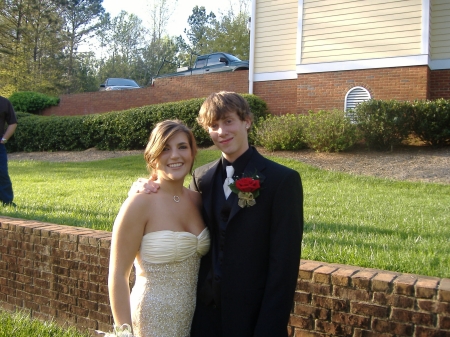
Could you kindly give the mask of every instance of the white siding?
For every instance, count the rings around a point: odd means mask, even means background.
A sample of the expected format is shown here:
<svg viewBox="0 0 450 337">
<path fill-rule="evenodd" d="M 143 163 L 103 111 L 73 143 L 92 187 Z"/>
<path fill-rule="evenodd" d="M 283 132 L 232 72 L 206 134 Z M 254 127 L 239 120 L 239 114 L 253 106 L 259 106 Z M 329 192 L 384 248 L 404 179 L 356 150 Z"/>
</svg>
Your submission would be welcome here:
<svg viewBox="0 0 450 337">
<path fill-rule="evenodd" d="M 450 59 L 450 0 L 432 0 L 431 3 L 431 60 L 437 60 Z"/>
<path fill-rule="evenodd" d="M 306 64 L 334 62 L 407 56 L 421 54 L 421 23 L 422 7 L 421 0 L 304 0 L 303 19 L 303 29 L 301 57 L 301 64 Z"/>
<path fill-rule="evenodd" d="M 283 72 L 284 71 L 295 71 L 296 67 L 296 51 L 297 35 L 298 13 L 298 0 L 256 0 L 255 43 L 255 73 Z"/>
</svg>

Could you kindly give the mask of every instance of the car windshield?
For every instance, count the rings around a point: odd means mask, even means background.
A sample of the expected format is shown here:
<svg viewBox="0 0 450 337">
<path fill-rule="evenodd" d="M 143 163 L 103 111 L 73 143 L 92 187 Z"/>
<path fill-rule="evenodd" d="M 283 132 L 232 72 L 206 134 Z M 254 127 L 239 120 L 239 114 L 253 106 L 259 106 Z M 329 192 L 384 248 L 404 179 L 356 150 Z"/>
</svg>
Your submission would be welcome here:
<svg viewBox="0 0 450 337">
<path fill-rule="evenodd" d="M 234 61 L 241 61 L 240 59 L 230 54 L 225 54 L 228 58 L 229 60 Z"/>
<path fill-rule="evenodd" d="M 138 85 L 135 81 L 128 79 L 116 78 L 112 78 L 108 80 L 107 85 L 110 86 L 127 86 L 138 87 Z"/>
</svg>

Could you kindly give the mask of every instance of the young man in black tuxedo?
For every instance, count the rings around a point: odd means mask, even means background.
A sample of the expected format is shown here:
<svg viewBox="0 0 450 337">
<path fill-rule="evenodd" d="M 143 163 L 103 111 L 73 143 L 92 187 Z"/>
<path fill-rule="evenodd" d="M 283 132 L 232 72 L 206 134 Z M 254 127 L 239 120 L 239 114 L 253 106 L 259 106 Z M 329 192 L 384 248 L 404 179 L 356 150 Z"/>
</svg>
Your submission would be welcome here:
<svg viewBox="0 0 450 337">
<path fill-rule="evenodd" d="M 190 188 L 199 191 L 202 195 L 205 220 L 211 231 L 211 252 L 202 259 L 199 275 L 197 304 L 190 337 L 249 337 L 254 336 L 287 337 L 287 326 L 298 276 L 303 228 L 303 196 L 300 176 L 297 172 L 264 158 L 248 143 L 248 131 L 251 127 L 252 117 L 247 101 L 237 94 L 229 92 L 219 92 L 209 96 L 200 109 L 198 121 L 209 133 L 214 143 L 223 153 L 219 160 L 195 169 Z M 256 191 L 253 205 L 239 205 L 240 196 L 233 192 L 226 199 L 223 186 L 227 176 L 226 166 L 233 166 L 235 184 L 242 177 L 250 177 L 259 181 L 260 188 Z"/>
<path fill-rule="evenodd" d="M 209 133 L 214 143 L 222 152 L 222 158 L 194 170 L 190 188 L 202 194 L 204 220 L 211 232 L 211 248 L 208 254 L 202 258 L 198 280 L 196 309 L 191 327 L 191 337 L 286 337 L 288 323 L 298 276 L 303 228 L 303 196 L 301 180 L 298 172 L 269 160 L 260 155 L 254 147 L 249 146 L 248 133 L 253 119 L 247 101 L 240 95 L 230 92 L 219 92 L 209 96 L 200 109 L 198 121 Z M 228 190 L 227 170 L 234 181 L 231 185 L 233 191 Z"/>
</svg>

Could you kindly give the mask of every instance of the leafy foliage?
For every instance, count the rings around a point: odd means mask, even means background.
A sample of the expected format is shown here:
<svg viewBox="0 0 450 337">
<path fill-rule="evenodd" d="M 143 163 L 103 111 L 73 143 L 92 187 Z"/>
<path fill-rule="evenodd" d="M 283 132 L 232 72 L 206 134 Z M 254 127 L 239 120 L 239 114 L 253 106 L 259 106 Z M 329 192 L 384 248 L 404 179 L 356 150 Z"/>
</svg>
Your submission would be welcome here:
<svg viewBox="0 0 450 337">
<path fill-rule="evenodd" d="M 209 134 L 197 123 L 196 119 L 200 108 L 203 103 L 204 99 L 192 99 L 173 103 L 168 103 L 146 106 L 122 111 L 99 114 L 76 116 L 54 116 L 50 117 L 38 116 L 26 113 L 18 113 L 18 124 L 20 124 L 14 135 L 6 145 L 9 152 L 24 151 L 66 151 L 83 150 L 94 147 L 103 150 L 122 150 L 143 149 L 147 143 L 149 135 L 155 124 L 165 119 L 178 119 L 182 121 L 192 129 L 198 145 L 203 146 L 212 144 Z M 267 106 L 261 99 L 252 95 L 244 94 L 243 96 L 249 103 L 251 109 L 257 119 L 267 114 Z"/>
<path fill-rule="evenodd" d="M 299 150 L 307 147 L 315 150 L 319 152 L 337 152 L 346 150 L 352 146 L 359 140 L 356 126 L 351 123 L 349 119 L 344 116 L 344 112 L 340 111 L 320 111 L 316 113 L 311 112 L 307 115 L 299 115 L 289 114 L 278 116 L 273 116 L 265 120 L 260 122 L 256 129 L 256 143 L 271 151 L 282 150 Z"/>
<path fill-rule="evenodd" d="M 64 92 L 72 92 L 86 88 L 86 84 L 79 84 L 83 79 L 78 77 L 80 69 L 79 63 L 82 56 L 77 50 L 89 33 L 98 28 L 96 21 L 98 17 L 103 11 L 100 0 L 75 0 L 62 1 L 32 0 L 6 0 L 0 2 L 0 21 L 1 25 L 0 42 L 1 49 L 0 58 L 3 67 L 0 73 L 0 92 L 7 93 L 18 91 L 37 91 L 49 94 L 58 94 Z M 92 69 L 91 64 L 87 68 Z"/>
<path fill-rule="evenodd" d="M 305 121 L 303 129 L 305 142 L 306 142 L 308 147 L 319 152 L 335 152 L 344 151 L 350 148 L 359 140 L 358 131 L 356 125 L 351 123 L 350 119 L 346 117 L 343 111 L 336 110 L 331 112 L 325 111 L 320 111 L 316 113 L 310 111 L 309 115 L 305 116 Z"/>
<path fill-rule="evenodd" d="M 256 143 L 271 151 L 282 150 L 298 150 L 306 147 L 303 134 L 304 124 L 305 123 L 303 115 L 286 114 L 281 116 L 273 116 L 261 121 L 255 128 Z"/>
<path fill-rule="evenodd" d="M 192 11 L 192 13 L 188 19 L 188 23 L 191 29 L 185 29 L 184 32 L 188 38 L 189 41 L 192 48 L 190 49 L 195 53 L 199 53 L 203 45 L 207 43 L 208 37 L 207 33 L 209 28 L 214 24 L 216 16 L 212 11 L 208 15 L 204 6 L 195 6 Z"/>
<path fill-rule="evenodd" d="M 412 130 L 417 137 L 426 143 L 435 146 L 450 145 L 450 100 L 439 99 L 434 101 L 416 101 L 412 103 L 413 117 Z"/>
<path fill-rule="evenodd" d="M 177 63 L 184 66 L 192 66 L 196 55 L 208 54 L 214 52 L 226 52 L 234 55 L 242 60 L 249 60 L 250 42 L 247 26 L 249 15 L 245 0 L 239 3 L 239 11 L 232 8 L 224 14 L 221 13 L 220 17 L 216 16 L 213 12 L 207 13 L 204 7 L 195 6 L 188 20 L 189 28 L 184 30 L 187 37 L 187 41 L 181 36 L 176 37 L 176 42 L 178 49 L 177 55 L 172 60 L 173 63 Z M 171 71 L 165 71 L 160 74 L 166 73 Z"/>
<path fill-rule="evenodd" d="M 247 12 L 241 12 L 236 15 L 230 11 L 219 20 L 216 21 L 214 26 L 210 32 L 211 37 L 207 42 L 207 52 L 212 52 L 221 51 L 229 53 L 243 60 L 249 60 L 250 46 L 250 36 L 247 27 L 249 17 Z"/>
<path fill-rule="evenodd" d="M 248 18 L 248 0 L 239 0 L 239 7 L 234 10 L 231 6 L 227 13 L 218 18 L 212 11 L 208 14 L 203 7 L 195 6 L 188 21 L 187 42 L 181 36 L 177 37 L 166 35 L 167 25 L 176 5 L 176 1 L 156 0 L 149 3 L 150 24 L 147 28 L 137 16 L 123 11 L 114 17 L 104 11 L 101 0 L 73 0 L 59 1 L 37 0 L 1 0 L 0 5 L 0 84 L 0 95 L 7 97 L 17 91 L 34 91 L 52 95 L 92 91 L 97 91 L 100 85 L 106 78 L 115 77 L 132 78 L 142 86 L 150 85 L 152 78 L 159 74 L 175 72 L 178 66 L 190 64 L 191 56 L 218 51 L 231 53 L 242 59 L 248 59 L 249 49 L 249 38 L 246 26 Z"/>
<path fill-rule="evenodd" d="M 354 121 L 353 123 L 344 111 L 327 111 L 311 112 L 307 115 L 294 115 L 274 116 L 261 121 L 254 132 L 254 142 L 272 151 L 281 150 L 296 150 L 307 147 L 320 152 L 334 152 L 345 151 L 358 142 L 365 142 L 368 148 L 380 150 L 388 150 L 406 140 L 413 134 L 426 143 L 435 146 L 442 146 L 450 143 L 450 100 L 439 99 L 434 101 L 418 101 L 412 102 L 372 100 L 359 104 L 351 114 Z"/>
<path fill-rule="evenodd" d="M 66 30 L 66 44 L 64 52 L 65 52 L 67 68 L 67 77 L 66 88 L 69 93 L 74 91 L 72 85 L 74 70 L 77 62 L 76 57 L 77 48 L 87 36 L 100 28 L 100 18 L 105 11 L 102 5 L 103 0 L 66 0 L 62 2 L 62 16 L 64 19 Z"/>
<path fill-rule="evenodd" d="M 368 100 L 357 105 L 354 111 L 355 113 L 354 118 L 365 142 L 369 148 L 380 150 L 388 150 L 397 145 L 407 138 L 411 131 L 412 113 L 411 104 L 404 102 L 393 100 L 386 101 L 380 100 Z"/>
<path fill-rule="evenodd" d="M 62 78 L 62 54 L 64 35 L 63 23 L 59 14 L 61 7 L 56 1 L 10 0 L 0 1 L 0 45 L 2 50 L 0 57 L 2 66 L 0 72 L 0 92 L 7 93 L 18 91 L 39 91 L 53 93 L 58 90 L 55 79 Z"/>
<path fill-rule="evenodd" d="M 51 106 L 55 106 L 59 104 L 59 98 L 50 96 L 36 92 L 30 92 L 27 91 L 23 92 L 15 92 L 8 98 L 16 111 L 38 114 L 44 109 Z"/>
<path fill-rule="evenodd" d="M 150 33 L 144 26 L 142 20 L 133 14 L 129 14 L 122 10 L 116 17 L 112 18 L 108 15 L 102 16 L 101 29 L 97 32 L 97 36 L 100 42 L 101 58 L 97 74 L 99 82 L 103 82 L 106 78 L 116 77 L 121 78 L 129 78 L 133 79 L 142 86 L 147 85 L 151 78 L 151 71 L 155 71 L 160 57 L 152 52 L 153 60 L 147 53 L 149 49 L 154 50 L 153 42 L 147 45 L 146 36 Z M 158 43 L 163 43 L 163 41 L 158 40 Z"/>
</svg>

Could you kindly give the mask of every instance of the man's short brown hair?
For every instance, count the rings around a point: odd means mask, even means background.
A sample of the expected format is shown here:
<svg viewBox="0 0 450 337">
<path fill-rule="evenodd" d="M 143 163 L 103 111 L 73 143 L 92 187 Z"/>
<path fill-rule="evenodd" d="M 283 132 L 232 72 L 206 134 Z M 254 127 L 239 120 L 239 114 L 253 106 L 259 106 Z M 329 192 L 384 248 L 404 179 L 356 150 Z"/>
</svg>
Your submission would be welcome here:
<svg viewBox="0 0 450 337">
<path fill-rule="evenodd" d="M 216 121 L 223 119 L 228 112 L 236 112 L 241 121 L 248 120 L 253 121 L 253 116 L 248 103 L 242 96 L 234 92 L 221 91 L 221 92 L 211 94 L 202 105 L 197 118 L 197 122 L 206 130 Z"/>
</svg>

